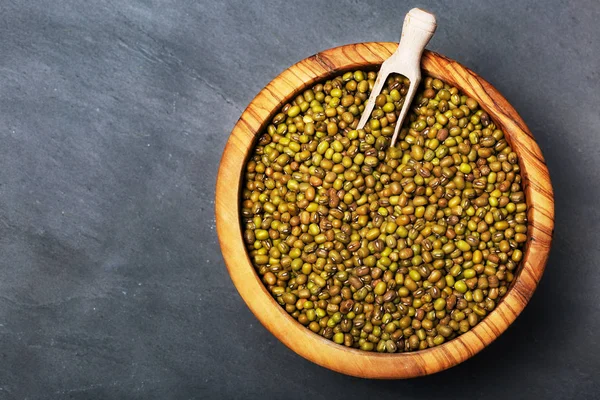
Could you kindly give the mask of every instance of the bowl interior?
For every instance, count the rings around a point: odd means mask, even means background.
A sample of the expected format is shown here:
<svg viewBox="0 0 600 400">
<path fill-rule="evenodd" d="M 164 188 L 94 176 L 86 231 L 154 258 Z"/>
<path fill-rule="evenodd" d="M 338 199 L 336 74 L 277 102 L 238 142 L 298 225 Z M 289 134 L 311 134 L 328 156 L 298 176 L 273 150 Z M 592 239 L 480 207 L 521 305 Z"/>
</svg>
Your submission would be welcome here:
<svg viewBox="0 0 600 400">
<path fill-rule="evenodd" d="M 524 257 L 509 290 L 492 312 L 468 332 L 439 346 L 415 352 L 388 354 L 371 353 L 338 345 L 312 332 L 300 324 L 275 301 L 262 283 L 245 250 L 240 221 L 240 199 L 244 165 L 258 136 L 282 105 L 313 84 L 346 71 L 358 69 L 377 70 L 379 66 L 398 46 L 393 43 L 362 43 L 330 49 L 303 60 L 282 73 L 262 90 L 243 113 L 233 130 L 225 149 L 218 174 L 216 204 L 217 229 L 222 250 L 231 278 L 243 299 L 262 324 L 292 350 L 315 363 L 345 374 L 371 378 L 405 378 L 433 373 L 460 363 L 478 352 L 500 335 L 523 310 L 541 278 L 548 255 L 552 237 L 554 210 L 552 189 L 547 169 L 539 148 L 522 119 L 496 89 L 473 72 L 455 62 L 435 53 L 425 51 L 422 61 L 422 72 L 449 83 L 477 101 L 503 131 L 508 142 L 518 155 L 528 210 L 528 240 L 523 251 Z"/>
</svg>

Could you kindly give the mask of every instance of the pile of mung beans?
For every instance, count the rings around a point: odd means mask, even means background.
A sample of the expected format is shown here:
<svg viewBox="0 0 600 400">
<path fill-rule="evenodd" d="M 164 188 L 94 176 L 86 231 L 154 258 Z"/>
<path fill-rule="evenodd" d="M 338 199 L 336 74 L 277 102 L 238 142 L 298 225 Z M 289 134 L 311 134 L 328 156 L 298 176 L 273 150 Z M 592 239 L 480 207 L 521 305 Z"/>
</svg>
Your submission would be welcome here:
<svg viewBox="0 0 600 400">
<path fill-rule="evenodd" d="M 521 248 L 527 239 L 526 206 L 517 156 L 495 124 L 477 102 L 437 78 L 425 77 L 394 147 L 389 145 L 410 82 L 402 76 L 389 76 L 365 129 L 355 129 L 376 78 L 376 72 L 351 71 L 308 89 L 283 106 L 260 135 L 245 167 L 242 200 L 242 231 L 250 259 L 269 292 L 289 314 L 308 329 L 343 346 L 364 350 L 390 353 L 420 350 L 440 345 L 470 330 L 492 311 L 508 289 L 523 255 Z"/>
</svg>

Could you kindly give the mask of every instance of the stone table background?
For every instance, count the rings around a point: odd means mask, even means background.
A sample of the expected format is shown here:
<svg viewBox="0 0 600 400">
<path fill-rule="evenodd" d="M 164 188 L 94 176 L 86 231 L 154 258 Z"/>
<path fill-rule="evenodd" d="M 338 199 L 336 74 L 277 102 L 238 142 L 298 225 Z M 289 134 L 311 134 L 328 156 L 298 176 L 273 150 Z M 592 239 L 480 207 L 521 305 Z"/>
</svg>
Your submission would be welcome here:
<svg viewBox="0 0 600 400">
<path fill-rule="evenodd" d="M 0 9 L 0 399 L 190 399 L 328 399 L 338 398 L 423 399 L 428 398 L 545 399 L 598 398 L 600 394 L 600 252 L 599 243 L 600 85 L 600 4 L 597 0 L 526 2 L 516 0 L 279 2 L 275 1 L 109 0 L 3 0 Z M 495 85 L 519 111 L 535 135 L 548 163 L 556 195 L 556 237 L 546 273 L 531 303 L 513 326 L 486 350 L 456 368 L 428 377 L 406 381 L 370 381 L 346 377 L 311 364 L 284 347 L 258 323 L 239 297 L 226 272 L 216 239 L 213 198 L 218 161 L 229 133 L 243 109 L 264 85 L 293 63 L 326 48 L 354 42 L 398 40 L 404 14 L 415 5 L 437 12 L 439 29 L 428 47 L 464 63 Z"/>
</svg>

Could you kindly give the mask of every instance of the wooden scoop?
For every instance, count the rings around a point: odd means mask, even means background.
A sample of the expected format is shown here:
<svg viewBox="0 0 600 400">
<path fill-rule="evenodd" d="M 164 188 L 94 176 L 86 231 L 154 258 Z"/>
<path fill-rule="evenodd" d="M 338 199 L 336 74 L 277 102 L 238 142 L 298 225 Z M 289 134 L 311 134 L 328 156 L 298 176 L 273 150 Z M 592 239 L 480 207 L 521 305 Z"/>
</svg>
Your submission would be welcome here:
<svg viewBox="0 0 600 400">
<path fill-rule="evenodd" d="M 372 91 L 358 125 L 357 129 L 363 129 L 370 117 L 374 107 L 376 98 L 380 93 L 387 78 L 391 73 L 401 74 L 410 80 L 410 85 L 399 116 L 391 142 L 391 146 L 394 146 L 401 126 L 414 97 L 417 88 L 421 80 L 420 60 L 424 49 L 436 30 L 436 19 L 434 15 L 418 8 L 412 8 L 405 17 L 398 49 L 382 64 Z"/>
</svg>

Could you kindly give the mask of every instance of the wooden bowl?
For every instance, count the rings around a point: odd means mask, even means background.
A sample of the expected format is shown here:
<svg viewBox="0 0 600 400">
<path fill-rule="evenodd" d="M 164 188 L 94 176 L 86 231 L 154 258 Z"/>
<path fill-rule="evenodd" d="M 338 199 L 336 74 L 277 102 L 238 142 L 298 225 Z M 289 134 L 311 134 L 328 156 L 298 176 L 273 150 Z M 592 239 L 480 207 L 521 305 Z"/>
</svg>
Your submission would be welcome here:
<svg viewBox="0 0 600 400">
<path fill-rule="evenodd" d="M 223 255 L 233 283 L 250 309 L 266 328 L 288 347 L 308 360 L 340 373 L 367 378 L 406 378 L 431 374 L 458 364 L 479 352 L 504 332 L 525 307 L 541 279 L 549 253 L 553 231 L 554 208 L 553 193 L 548 171 L 539 148 L 524 122 L 514 109 L 495 88 L 473 72 L 454 61 L 435 53 L 426 51 L 423 56 L 422 67 L 424 72 L 457 87 L 469 96 L 477 100 L 505 135 L 509 143 L 518 155 L 528 209 L 528 240 L 525 247 L 523 260 L 510 289 L 492 312 L 470 331 L 437 347 L 415 352 L 392 354 L 380 354 L 348 348 L 321 337 L 300 324 L 274 300 L 261 281 L 250 261 L 243 242 L 240 218 L 240 197 L 244 165 L 257 137 L 281 107 L 300 92 L 317 82 L 349 70 L 376 68 L 397 48 L 397 43 L 358 43 L 339 47 L 316 54 L 290 67 L 268 84 L 254 99 L 243 113 L 234 128 L 224 150 L 217 178 L 216 195 L 216 218 L 218 235 Z"/>
</svg>

